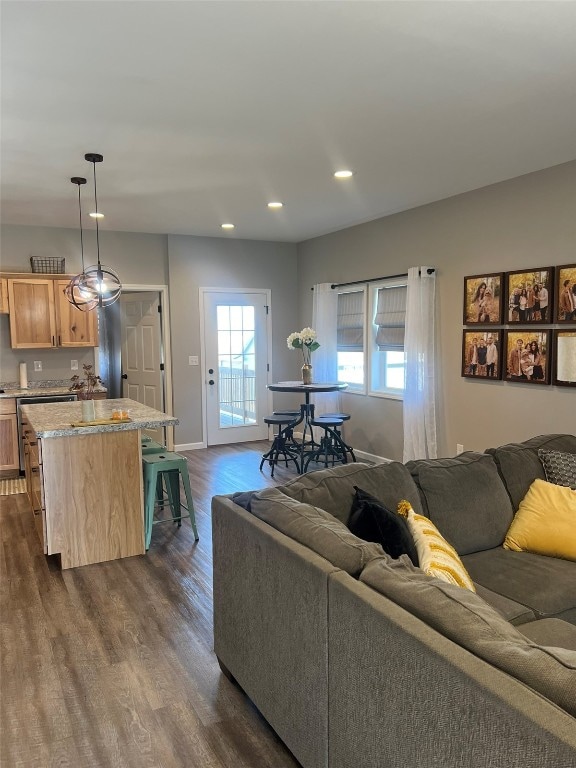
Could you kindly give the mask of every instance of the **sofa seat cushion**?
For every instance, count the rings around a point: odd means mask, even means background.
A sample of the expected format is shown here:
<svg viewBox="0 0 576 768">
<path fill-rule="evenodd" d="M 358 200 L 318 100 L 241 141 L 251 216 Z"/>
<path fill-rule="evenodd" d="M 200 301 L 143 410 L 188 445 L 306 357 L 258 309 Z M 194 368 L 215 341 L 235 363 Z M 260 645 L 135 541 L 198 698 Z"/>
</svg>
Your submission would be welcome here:
<svg viewBox="0 0 576 768">
<path fill-rule="evenodd" d="M 576 453 L 576 436 L 569 434 L 553 434 L 538 436 L 521 443 L 512 443 L 496 448 L 490 448 L 485 452 L 492 456 L 511 499 L 514 511 L 516 511 L 535 478 L 546 480 L 544 468 L 538 454 L 538 449 L 551 450 L 572 453 Z"/>
<path fill-rule="evenodd" d="M 428 576 L 412 565 L 406 555 L 397 560 L 383 559 L 373 560 L 362 572 L 360 580 L 402 607 L 450 640 L 537 691 L 576 717 L 576 652 L 561 648 L 537 645 L 522 634 L 486 603 L 477 594 Z"/>
<path fill-rule="evenodd" d="M 388 509 L 395 510 L 400 499 L 408 499 L 416 512 L 422 513 L 418 491 L 407 469 L 402 463 L 392 462 L 373 465 L 358 462 L 338 466 L 305 474 L 278 488 L 286 494 L 299 501 L 328 510 L 341 522 L 347 524 L 355 492 L 354 486 L 358 486 L 374 496 Z"/>
<path fill-rule="evenodd" d="M 519 631 L 531 640 L 539 645 L 558 647 L 576 651 L 576 627 L 572 624 L 557 618 L 538 620 L 518 627 Z"/>
<path fill-rule="evenodd" d="M 489 549 L 501 545 L 513 517 L 510 500 L 492 458 L 484 454 L 468 452 L 451 459 L 419 460 L 408 462 L 407 466 L 420 490 L 424 509 L 423 514 L 430 519 L 460 555 Z"/>
<path fill-rule="evenodd" d="M 475 583 L 476 592 L 481 597 L 493 608 L 510 623 L 516 626 L 535 621 L 536 617 L 533 611 L 526 606 L 497 593 L 487 588 L 480 584 Z"/>
<path fill-rule="evenodd" d="M 570 609 L 576 608 L 576 564 L 570 561 L 524 552 L 512 552 L 499 547 L 492 550 L 474 553 L 462 557 L 463 562 L 473 581 L 493 591 L 532 609 L 538 618 L 551 617 Z"/>
<path fill-rule="evenodd" d="M 375 557 L 384 556 L 384 551 L 380 545 L 363 541 L 350 532 L 346 526 L 325 510 L 296 501 L 275 488 L 268 488 L 254 495 L 251 500 L 251 513 L 278 530 L 322 556 L 336 567 L 341 569 L 353 576 L 358 576 L 367 563 Z"/>
</svg>

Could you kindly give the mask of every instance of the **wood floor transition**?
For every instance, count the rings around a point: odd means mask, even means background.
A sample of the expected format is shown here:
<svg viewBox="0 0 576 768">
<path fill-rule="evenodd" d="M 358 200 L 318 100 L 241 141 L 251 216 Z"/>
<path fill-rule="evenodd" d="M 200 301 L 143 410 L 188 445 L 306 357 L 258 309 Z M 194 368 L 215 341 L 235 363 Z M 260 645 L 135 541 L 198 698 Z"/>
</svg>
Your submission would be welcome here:
<svg viewBox="0 0 576 768">
<path fill-rule="evenodd" d="M 272 481 L 268 468 L 258 472 L 260 455 L 268 443 L 252 443 L 187 452 L 200 540 L 196 545 L 188 521 L 179 529 L 170 523 L 155 526 L 148 555 L 61 572 L 53 558 L 44 558 L 24 494 L 0 497 L 0 640 L 1 768 L 286 768 L 298 765 L 244 694 L 221 674 L 213 652 L 212 619 L 212 556 L 210 526 L 210 503 L 212 495 L 276 485 L 294 477 L 293 470 L 278 469 Z"/>
</svg>

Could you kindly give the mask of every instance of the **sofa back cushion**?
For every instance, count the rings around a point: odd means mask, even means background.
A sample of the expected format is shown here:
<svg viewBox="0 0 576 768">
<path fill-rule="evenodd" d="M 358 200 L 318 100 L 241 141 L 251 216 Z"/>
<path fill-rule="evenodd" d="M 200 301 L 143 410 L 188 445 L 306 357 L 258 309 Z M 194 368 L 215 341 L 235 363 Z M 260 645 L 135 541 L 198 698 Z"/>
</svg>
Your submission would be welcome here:
<svg viewBox="0 0 576 768">
<path fill-rule="evenodd" d="M 511 499 L 514 511 L 516 511 L 534 479 L 546 480 L 544 469 L 538 454 L 539 448 L 576 454 L 576 436 L 569 434 L 553 434 L 534 437 L 524 442 L 507 444 L 497 448 L 490 448 L 485 452 L 492 456 Z"/>
<path fill-rule="evenodd" d="M 355 485 L 376 497 L 387 509 L 396 510 L 399 500 L 408 499 L 416 512 L 422 512 L 418 491 L 406 467 L 398 461 L 373 465 L 358 462 L 346 464 L 305 474 L 280 487 L 285 494 L 299 501 L 330 511 L 337 519 L 347 524 L 355 494 Z"/>
<path fill-rule="evenodd" d="M 363 541 L 350 532 L 346 526 L 325 510 L 297 501 L 287 496 L 277 488 L 269 488 L 253 495 L 251 501 L 251 513 L 286 535 L 317 553 L 334 565 L 352 576 L 357 577 L 368 562 L 375 557 L 384 556 L 384 551 L 379 544 Z"/>
<path fill-rule="evenodd" d="M 540 646 L 528 639 L 502 617 L 477 594 L 428 576 L 412 565 L 406 555 L 397 560 L 384 558 L 370 562 L 360 576 L 360 580 L 419 618 L 434 629 L 487 662 L 528 685 L 576 717 L 576 652 L 567 649 Z"/>
<path fill-rule="evenodd" d="M 424 515 L 432 520 L 442 534 L 460 555 L 489 549 L 501 545 L 512 520 L 513 514 L 510 500 L 492 458 L 485 454 L 466 452 L 455 458 L 411 461 L 406 464 L 420 491 Z"/>
</svg>

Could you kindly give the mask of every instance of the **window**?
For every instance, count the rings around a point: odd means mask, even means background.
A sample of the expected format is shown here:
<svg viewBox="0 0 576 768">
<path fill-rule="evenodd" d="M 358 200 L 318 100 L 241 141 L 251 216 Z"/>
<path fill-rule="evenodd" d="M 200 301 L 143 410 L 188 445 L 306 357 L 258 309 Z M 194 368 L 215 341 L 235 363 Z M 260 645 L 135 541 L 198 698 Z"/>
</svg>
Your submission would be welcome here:
<svg viewBox="0 0 576 768">
<path fill-rule="evenodd" d="M 407 286 L 405 278 L 397 278 L 377 283 L 371 283 L 359 289 L 340 291 L 338 299 L 337 353 L 338 357 L 338 381 L 348 383 L 350 392 L 382 396 L 402 396 L 405 388 L 405 376 L 404 335 Z"/>
</svg>

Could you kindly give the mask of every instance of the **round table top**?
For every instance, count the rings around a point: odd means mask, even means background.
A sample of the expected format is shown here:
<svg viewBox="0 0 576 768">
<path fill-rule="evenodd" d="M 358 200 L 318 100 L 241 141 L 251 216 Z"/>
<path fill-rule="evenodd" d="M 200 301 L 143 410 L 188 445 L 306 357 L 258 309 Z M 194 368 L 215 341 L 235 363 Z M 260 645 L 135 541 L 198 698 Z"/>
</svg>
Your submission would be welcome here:
<svg viewBox="0 0 576 768">
<path fill-rule="evenodd" d="M 295 381 L 288 381 L 269 384 L 268 387 L 271 391 L 286 392 L 307 392 L 311 393 L 318 392 L 327 392 L 344 390 L 348 387 L 348 383 L 313 383 L 308 385 Z"/>
</svg>

